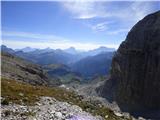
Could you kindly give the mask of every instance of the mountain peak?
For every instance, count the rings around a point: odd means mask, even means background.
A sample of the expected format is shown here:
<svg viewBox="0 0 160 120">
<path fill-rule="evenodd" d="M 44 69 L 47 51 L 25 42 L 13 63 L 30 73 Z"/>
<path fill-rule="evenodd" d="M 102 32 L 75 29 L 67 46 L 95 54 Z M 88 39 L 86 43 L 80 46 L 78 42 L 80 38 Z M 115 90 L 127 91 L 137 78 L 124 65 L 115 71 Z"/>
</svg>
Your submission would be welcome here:
<svg viewBox="0 0 160 120">
<path fill-rule="evenodd" d="M 77 54 L 77 50 L 73 47 L 70 47 L 64 50 L 64 51 L 71 54 Z"/>
<path fill-rule="evenodd" d="M 15 49 L 15 51 L 20 51 L 27 52 L 31 52 L 36 50 L 36 48 L 32 48 L 28 46 L 26 47 L 25 47 L 21 49 Z"/>
<path fill-rule="evenodd" d="M 64 49 L 67 50 L 77 50 L 73 47 L 68 47 L 70 48 Z"/>
<path fill-rule="evenodd" d="M 14 50 L 10 48 L 6 47 L 8 46 L 2 45 L 1 46 L 1 51 L 10 53 L 14 53 Z"/>
<path fill-rule="evenodd" d="M 7 46 L 3 45 L 1 45 L 1 48 L 7 48 Z"/>
<path fill-rule="evenodd" d="M 115 51 L 115 48 L 111 48 L 103 46 L 99 46 L 101 47 L 97 48 L 97 51 L 99 49 L 109 51 Z"/>
<path fill-rule="evenodd" d="M 104 46 L 102 46 L 98 47 L 102 49 L 103 48 L 108 48 Z"/>
</svg>

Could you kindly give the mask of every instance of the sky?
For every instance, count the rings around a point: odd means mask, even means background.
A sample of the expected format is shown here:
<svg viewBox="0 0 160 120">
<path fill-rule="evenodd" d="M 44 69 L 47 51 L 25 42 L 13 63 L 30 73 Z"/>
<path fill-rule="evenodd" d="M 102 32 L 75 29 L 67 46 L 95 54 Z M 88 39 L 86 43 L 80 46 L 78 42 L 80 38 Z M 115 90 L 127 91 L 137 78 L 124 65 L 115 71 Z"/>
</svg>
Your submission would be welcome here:
<svg viewBox="0 0 160 120">
<path fill-rule="evenodd" d="M 104 46 L 117 49 L 122 41 L 124 41 L 128 32 L 136 23 L 147 15 L 154 12 L 160 10 L 160 2 L 151 1 L 145 2 L 132 1 L 132 2 L 127 1 L 123 2 L 115 1 L 105 1 L 101 2 L 95 1 L 74 0 L 75 1 L 53 1 L 47 2 L 41 1 L 37 2 L 29 1 L 23 2 L 25 1 L 3 1 L 1 4 L 1 14 L 2 44 L 15 49 L 18 48 L 23 48 L 28 46 L 35 48 L 44 48 L 49 47 L 55 49 L 59 48 L 61 49 L 65 49 L 70 47 L 74 47 L 78 49 L 88 50 L 97 48 L 101 46 Z"/>
</svg>

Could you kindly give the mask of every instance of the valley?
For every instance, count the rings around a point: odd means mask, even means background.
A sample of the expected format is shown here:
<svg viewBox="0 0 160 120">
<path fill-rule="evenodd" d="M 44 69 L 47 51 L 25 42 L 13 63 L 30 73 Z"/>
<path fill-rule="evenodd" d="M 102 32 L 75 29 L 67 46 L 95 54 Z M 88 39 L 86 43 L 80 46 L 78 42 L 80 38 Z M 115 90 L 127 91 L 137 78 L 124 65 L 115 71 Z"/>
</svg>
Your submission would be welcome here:
<svg viewBox="0 0 160 120">
<path fill-rule="evenodd" d="M 105 47 L 100 47 L 100 48 L 84 52 L 76 51 L 75 47 L 74 49 L 74 55 L 72 50 L 70 53 L 67 48 L 67 50 L 56 50 L 48 48 L 44 49 L 39 49 L 29 48 L 29 47 L 17 50 L 14 50 L 3 45 L 1 46 L 2 52 L 7 52 L 13 55 L 21 58 L 31 62 L 35 64 L 37 64 L 42 67 L 42 68 L 51 79 L 54 78 L 60 79 L 60 82 L 65 83 L 72 81 L 82 82 L 83 81 L 84 82 L 93 78 L 97 76 L 102 76 L 108 74 L 109 72 L 110 67 L 112 58 L 114 54 L 114 49 L 110 49 Z M 29 51 L 31 49 L 34 51 Z"/>
<path fill-rule="evenodd" d="M 1 47 L 2 58 L 1 56 L 2 62 L 2 105 L 12 105 L 11 110 L 6 108 L 2 108 L 2 113 L 3 118 L 8 120 L 11 119 L 19 119 L 18 116 L 22 116 L 22 118 L 28 119 L 32 119 L 35 117 L 38 119 L 47 119 L 49 117 L 53 117 L 54 114 L 48 114 L 48 117 L 41 116 L 36 116 L 41 113 L 36 112 L 38 108 L 28 108 L 29 106 L 33 106 L 38 107 L 34 105 L 42 99 L 46 96 L 52 98 L 44 98 L 45 99 L 56 99 L 57 102 L 67 102 L 71 104 L 81 106 L 79 113 L 74 113 L 75 110 L 71 110 L 74 112 L 71 114 L 70 112 L 61 118 L 56 118 L 59 120 L 63 118 L 71 118 L 73 113 L 78 115 L 83 116 L 83 114 L 87 114 L 88 119 L 102 120 L 103 118 L 119 120 L 119 119 L 126 120 L 131 119 L 128 117 L 117 116 L 110 107 L 105 105 L 103 100 L 100 100 L 97 95 L 95 89 L 99 86 L 91 86 L 100 82 L 104 82 L 105 77 L 103 77 L 107 70 L 103 69 L 98 73 L 102 73 L 101 77 L 95 74 L 98 72 L 93 72 L 90 78 L 84 76 L 79 72 L 73 70 L 70 64 L 59 63 L 55 62 L 54 57 L 52 59 L 51 64 L 46 64 L 45 65 L 46 61 L 40 65 L 38 61 L 42 59 L 35 57 L 42 54 L 46 56 L 42 60 L 48 57 L 48 51 L 44 50 L 37 50 L 30 52 L 26 52 L 14 50 L 3 45 Z M 111 63 L 102 62 L 108 59 L 110 62 L 113 55 L 113 52 L 107 52 L 101 51 L 98 55 L 92 56 L 87 56 L 82 58 L 83 64 L 87 63 L 84 61 L 88 61 L 93 60 L 92 64 L 99 62 L 100 64 L 102 60 L 101 66 L 106 66 Z M 18 107 L 27 107 L 28 111 L 23 111 Z M 97 56 L 103 56 L 98 60 L 94 60 Z M 20 106 L 13 106 L 12 103 L 20 104 Z M 89 96 L 96 96 L 93 101 Z M 14 112 L 15 107 L 20 112 Z M 49 54 L 57 56 L 54 52 Z M 31 57 L 27 58 L 28 55 L 29 57 L 32 53 L 32 60 Z M 87 113 L 83 112 L 82 109 L 87 112 Z M 63 52 L 63 55 L 68 53 Z M 92 66 L 85 66 L 89 68 Z M 40 103 L 43 104 L 49 104 L 47 103 Z M 91 81 L 94 84 L 90 84 Z M 97 117 L 91 116 L 96 115 Z M 84 60 L 88 58 L 89 60 Z M 104 56 L 107 54 L 107 57 Z M 92 92 L 94 89 L 94 93 Z M 93 69 L 97 70 L 96 68 Z M 98 105 L 95 104 L 98 103 Z M 91 113 L 91 115 L 88 114 Z"/>
<path fill-rule="evenodd" d="M 1 105 L 1 119 L 4 120 L 160 120 L 160 1 L 83 1 L 77 0 L 75 1 L 23 1 L 2 1 L 2 15 L 1 54 L 1 95 L 0 99 Z"/>
</svg>

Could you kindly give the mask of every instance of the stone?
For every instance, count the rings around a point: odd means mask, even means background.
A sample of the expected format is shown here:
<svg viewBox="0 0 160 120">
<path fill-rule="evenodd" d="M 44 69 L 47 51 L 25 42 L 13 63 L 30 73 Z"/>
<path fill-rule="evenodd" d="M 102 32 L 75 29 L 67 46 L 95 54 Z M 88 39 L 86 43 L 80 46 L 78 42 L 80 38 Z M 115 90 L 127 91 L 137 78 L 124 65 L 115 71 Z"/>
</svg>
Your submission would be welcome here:
<svg viewBox="0 0 160 120">
<path fill-rule="evenodd" d="M 105 115 L 106 120 L 109 116 L 107 115 Z"/>
<path fill-rule="evenodd" d="M 56 112 L 53 110 L 52 109 L 50 113 L 53 114 Z"/>
<path fill-rule="evenodd" d="M 147 120 L 142 117 L 138 117 L 138 120 Z"/>
<path fill-rule="evenodd" d="M 114 112 L 115 115 L 119 117 L 120 117 L 124 116 L 122 114 L 118 112 Z"/>
<path fill-rule="evenodd" d="M 23 93 L 19 93 L 19 96 L 24 96 L 24 94 Z"/>
<path fill-rule="evenodd" d="M 55 116 L 58 118 L 62 118 L 63 117 L 61 112 L 55 112 Z"/>
</svg>

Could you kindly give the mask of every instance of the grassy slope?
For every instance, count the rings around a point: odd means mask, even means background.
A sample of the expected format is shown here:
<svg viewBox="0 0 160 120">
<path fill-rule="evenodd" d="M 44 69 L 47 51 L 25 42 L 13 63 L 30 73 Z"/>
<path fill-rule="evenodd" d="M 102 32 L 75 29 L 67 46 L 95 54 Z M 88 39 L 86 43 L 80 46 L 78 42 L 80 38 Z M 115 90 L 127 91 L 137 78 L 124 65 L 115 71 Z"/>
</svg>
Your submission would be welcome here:
<svg viewBox="0 0 160 120">
<path fill-rule="evenodd" d="M 24 81 L 28 83 L 38 85 L 36 84 L 43 85 L 41 84 L 45 85 L 49 84 L 50 81 L 49 80 L 47 76 L 39 65 L 34 64 L 23 59 L 5 52 L 2 52 L 1 59 L 1 68 L 2 76 L 6 78 L 13 79 L 21 81 Z M 52 81 L 57 81 L 53 79 Z"/>
<path fill-rule="evenodd" d="M 107 120 L 126 120 L 126 119 L 115 116 L 112 111 L 105 107 L 101 107 L 95 104 L 82 101 L 80 96 L 77 95 L 72 92 L 67 91 L 59 88 L 50 88 L 43 86 L 33 86 L 29 84 L 13 80 L 9 80 L 4 78 L 2 78 L 1 83 L 1 95 L 6 98 L 6 101 L 15 103 L 20 104 L 21 104 L 23 100 L 23 104 L 24 103 L 28 105 L 34 105 L 35 102 L 38 101 L 40 96 L 48 96 L 56 98 L 58 100 L 67 102 L 80 106 L 82 109 L 91 113 L 94 115 L 100 115 L 104 117 L 107 115 L 109 115 L 109 119 L 108 117 Z"/>
</svg>

